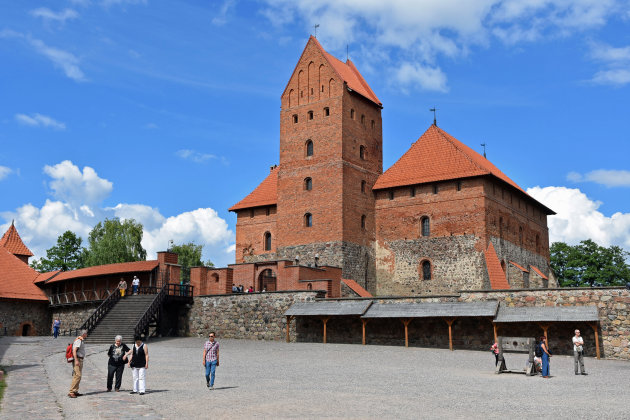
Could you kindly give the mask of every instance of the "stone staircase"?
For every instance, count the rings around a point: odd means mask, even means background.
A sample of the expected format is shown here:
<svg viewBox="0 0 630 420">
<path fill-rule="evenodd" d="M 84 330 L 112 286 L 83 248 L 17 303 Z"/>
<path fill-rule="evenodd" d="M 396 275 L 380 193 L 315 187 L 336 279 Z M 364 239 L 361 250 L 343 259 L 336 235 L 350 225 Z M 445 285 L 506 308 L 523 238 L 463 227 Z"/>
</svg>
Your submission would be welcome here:
<svg viewBox="0 0 630 420">
<path fill-rule="evenodd" d="M 103 318 L 88 336 L 86 343 L 92 344 L 113 343 L 116 335 L 122 335 L 124 343 L 133 343 L 134 334 L 134 330 L 138 322 L 145 313 L 157 295 L 155 294 L 146 294 L 144 295 L 130 295 L 120 299 Z"/>
</svg>

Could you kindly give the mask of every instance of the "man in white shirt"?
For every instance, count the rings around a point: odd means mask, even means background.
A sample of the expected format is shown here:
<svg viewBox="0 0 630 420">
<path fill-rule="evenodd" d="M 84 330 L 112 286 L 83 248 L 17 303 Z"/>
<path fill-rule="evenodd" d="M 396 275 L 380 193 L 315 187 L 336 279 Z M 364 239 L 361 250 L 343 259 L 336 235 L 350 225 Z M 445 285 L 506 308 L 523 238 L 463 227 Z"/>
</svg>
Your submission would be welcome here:
<svg viewBox="0 0 630 420">
<path fill-rule="evenodd" d="M 135 275 L 132 281 L 132 289 L 133 295 L 137 295 L 140 282 L 140 280 Z"/>
<path fill-rule="evenodd" d="M 82 395 L 82 394 L 78 392 L 81 379 L 82 376 L 83 360 L 85 356 L 85 347 L 83 341 L 87 336 L 87 330 L 82 330 L 80 336 L 76 338 L 73 344 L 73 376 L 71 386 L 68 395 L 71 398 L 75 398 Z"/>
<path fill-rule="evenodd" d="M 584 341 L 581 336 L 580 331 L 576 329 L 575 332 L 575 336 L 572 338 L 574 351 L 574 365 L 575 375 L 578 375 L 578 364 L 579 364 L 581 375 L 588 375 L 585 371 L 583 359 L 583 349 Z"/>
</svg>

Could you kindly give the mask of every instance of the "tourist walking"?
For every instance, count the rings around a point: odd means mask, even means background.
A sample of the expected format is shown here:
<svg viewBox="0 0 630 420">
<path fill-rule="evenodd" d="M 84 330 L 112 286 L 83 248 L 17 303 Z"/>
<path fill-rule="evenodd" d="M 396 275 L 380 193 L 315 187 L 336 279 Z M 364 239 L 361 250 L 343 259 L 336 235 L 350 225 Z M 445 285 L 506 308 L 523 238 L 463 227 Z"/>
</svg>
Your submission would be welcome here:
<svg viewBox="0 0 630 420">
<path fill-rule="evenodd" d="M 203 363 L 205 367 L 205 374 L 207 386 L 211 391 L 214 385 L 215 377 L 215 371 L 217 366 L 219 366 L 219 343 L 215 339 L 215 332 L 210 332 L 208 337 L 208 341 L 204 344 L 203 359 Z"/>
<path fill-rule="evenodd" d="M 53 320 L 52 329 L 53 337 L 56 339 L 58 337 L 60 328 L 61 322 L 59 319 L 59 317 L 56 317 L 54 321 Z"/>
<path fill-rule="evenodd" d="M 495 358 L 495 368 L 498 364 L 499 356 L 498 342 L 494 342 L 490 349 L 493 354 L 494 354 Z"/>
<path fill-rule="evenodd" d="M 550 378 L 550 360 L 551 354 L 549 350 L 547 338 L 546 336 L 541 336 L 540 341 L 540 345 L 543 352 L 542 357 L 542 378 Z"/>
<path fill-rule="evenodd" d="M 137 295 L 138 293 L 138 289 L 140 284 L 140 280 L 134 274 L 134 277 L 132 281 L 132 289 L 133 295 Z"/>
<path fill-rule="evenodd" d="M 128 365 L 132 368 L 133 384 L 133 391 L 129 394 L 135 394 L 144 395 L 146 390 L 146 369 L 148 369 L 149 357 L 148 349 L 140 336 L 135 336 L 135 343 L 130 353 L 128 353 L 131 357 Z"/>
<path fill-rule="evenodd" d="M 82 376 L 83 361 L 85 356 L 85 348 L 84 341 L 87 336 L 87 330 L 81 330 L 81 335 L 76 338 L 73 344 L 73 376 L 71 386 L 68 395 L 71 399 L 83 395 L 77 391 L 79 391 L 79 386 Z"/>
<path fill-rule="evenodd" d="M 108 393 L 112 390 L 112 386 L 114 375 L 116 379 L 115 384 L 115 390 L 116 392 L 120 391 L 124 366 L 128 357 L 126 356 L 130 350 L 128 346 L 122 342 L 122 335 L 116 335 L 114 344 L 112 344 L 108 350 L 107 355 L 109 356 L 108 365 L 107 388 Z"/>
<path fill-rule="evenodd" d="M 580 330 L 576 329 L 574 332 L 575 334 L 573 338 L 572 338 L 574 354 L 574 369 L 575 375 L 578 375 L 578 363 L 579 365 L 579 371 L 582 375 L 586 375 L 583 358 L 583 349 L 584 341 L 580 334 Z"/>
<path fill-rule="evenodd" d="M 118 285 L 118 288 L 120 292 L 121 297 L 125 298 L 125 294 L 127 287 L 128 287 L 126 282 L 123 277 L 121 279 Z"/>
</svg>

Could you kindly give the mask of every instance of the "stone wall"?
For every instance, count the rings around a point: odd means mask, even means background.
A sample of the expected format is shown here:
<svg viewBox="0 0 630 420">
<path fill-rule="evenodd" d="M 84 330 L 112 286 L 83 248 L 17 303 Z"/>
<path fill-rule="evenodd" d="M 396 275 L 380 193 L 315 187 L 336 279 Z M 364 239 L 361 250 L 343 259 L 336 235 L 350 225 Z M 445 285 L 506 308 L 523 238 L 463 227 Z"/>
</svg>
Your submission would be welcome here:
<svg viewBox="0 0 630 420">
<path fill-rule="evenodd" d="M 97 302 L 95 303 L 87 303 L 74 306 L 60 307 L 53 308 L 51 311 L 52 319 L 53 320 L 58 316 L 61 322 L 60 330 L 65 331 L 77 329 L 90 317 L 101 302 Z"/>
<path fill-rule="evenodd" d="M 284 291 L 261 293 L 199 296 L 194 298 L 194 303 L 188 313 L 188 331 L 189 335 L 205 337 L 209 331 L 215 331 L 219 339 L 224 338 L 274 340 L 283 340 L 286 336 L 286 317 L 282 314 L 295 302 L 301 302 L 314 301 L 316 297 L 323 297 L 324 293 L 317 291 Z M 295 321 L 291 325 L 291 337 L 295 341 Z"/>
<path fill-rule="evenodd" d="M 24 333 L 29 336 L 42 335 L 49 335 L 51 332 L 51 319 L 48 310 L 48 302 L 28 301 L 12 300 L 0 300 L 0 335 L 15 335 L 20 336 Z"/>
</svg>

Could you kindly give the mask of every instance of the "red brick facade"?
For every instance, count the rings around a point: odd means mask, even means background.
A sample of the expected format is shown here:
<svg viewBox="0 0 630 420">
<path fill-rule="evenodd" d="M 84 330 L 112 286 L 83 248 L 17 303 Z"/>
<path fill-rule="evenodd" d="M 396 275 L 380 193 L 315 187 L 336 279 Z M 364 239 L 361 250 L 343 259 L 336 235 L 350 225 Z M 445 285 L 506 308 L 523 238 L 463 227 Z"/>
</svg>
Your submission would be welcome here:
<svg viewBox="0 0 630 420">
<path fill-rule="evenodd" d="M 490 162 L 436 126 L 432 126 L 395 165 L 383 174 L 381 104 L 351 62 L 343 63 L 326 53 L 316 39 L 311 36 L 281 97 L 280 128 L 280 162 L 257 189 L 229 210 L 237 212 L 236 245 L 236 265 L 230 267 L 233 283 L 257 282 L 257 275 L 265 264 L 272 264 L 278 271 L 277 290 L 297 289 L 304 276 L 316 276 L 312 271 L 302 272 L 294 267 L 315 264 L 340 267 L 343 278 L 351 279 L 374 294 L 442 293 L 457 290 L 528 286 L 532 265 L 547 275 L 549 256 L 546 216 L 554 213 L 534 200 Z M 502 267 L 490 277 L 486 261 L 489 251 Z M 297 278 L 279 273 L 289 267 L 284 260 L 291 261 L 291 273 L 301 273 Z M 512 261 L 524 269 L 510 270 Z"/>
</svg>

